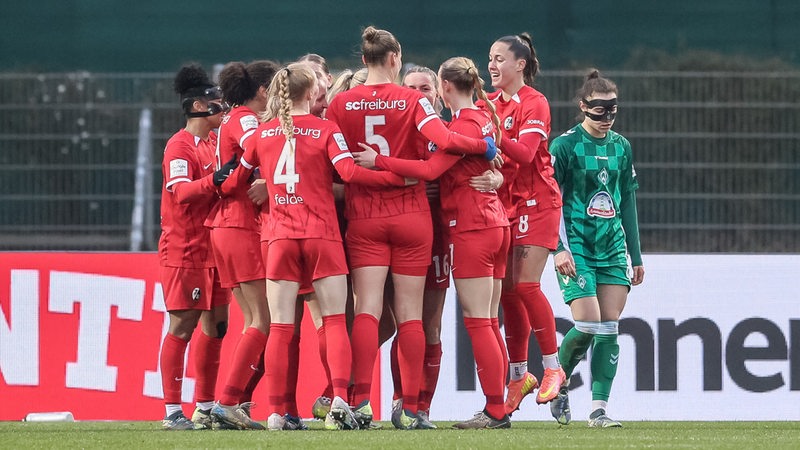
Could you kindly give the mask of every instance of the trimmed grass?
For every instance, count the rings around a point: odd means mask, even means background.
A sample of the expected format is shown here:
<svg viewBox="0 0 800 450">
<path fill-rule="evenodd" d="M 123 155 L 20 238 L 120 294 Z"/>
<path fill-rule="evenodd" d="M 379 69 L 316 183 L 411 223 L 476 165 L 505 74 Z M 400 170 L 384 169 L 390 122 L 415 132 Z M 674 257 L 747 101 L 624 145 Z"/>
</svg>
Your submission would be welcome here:
<svg viewBox="0 0 800 450">
<path fill-rule="evenodd" d="M 311 430 L 303 432 L 234 431 L 203 431 L 169 432 L 162 430 L 159 422 L 66 422 L 52 423 L 0 422 L 0 448 L 137 448 L 179 449 L 212 448 L 269 448 L 406 449 L 512 449 L 516 448 L 587 449 L 655 448 L 660 449 L 739 449 L 766 448 L 770 450 L 795 449 L 800 446 L 800 423 L 794 422 L 625 422 L 622 429 L 589 429 L 584 422 L 576 422 L 563 428 L 551 422 L 514 422 L 511 430 L 454 430 L 449 428 L 452 422 L 436 422 L 440 430 L 398 431 L 385 421 L 383 430 L 361 431 L 327 431 L 322 428 L 322 422 L 308 422 Z"/>
</svg>

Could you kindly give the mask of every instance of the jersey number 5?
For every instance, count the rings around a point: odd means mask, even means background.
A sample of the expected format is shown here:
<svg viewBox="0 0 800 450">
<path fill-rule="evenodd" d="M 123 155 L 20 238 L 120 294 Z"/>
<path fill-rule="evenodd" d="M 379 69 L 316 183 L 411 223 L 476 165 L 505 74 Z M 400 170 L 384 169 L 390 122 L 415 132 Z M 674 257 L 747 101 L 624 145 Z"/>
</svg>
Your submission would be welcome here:
<svg viewBox="0 0 800 450">
<path fill-rule="evenodd" d="M 377 125 L 381 126 L 386 124 L 384 115 L 379 115 L 375 116 L 365 116 L 365 137 L 367 143 L 377 145 L 381 156 L 390 156 L 390 150 L 388 142 L 382 135 L 375 133 L 374 127 Z"/>
<path fill-rule="evenodd" d="M 292 138 L 291 141 L 287 141 L 283 147 L 273 174 L 273 185 L 285 184 L 287 193 L 291 194 L 295 193 L 295 186 L 300 180 L 299 174 L 296 172 L 295 157 L 295 151 L 296 139 Z"/>
</svg>

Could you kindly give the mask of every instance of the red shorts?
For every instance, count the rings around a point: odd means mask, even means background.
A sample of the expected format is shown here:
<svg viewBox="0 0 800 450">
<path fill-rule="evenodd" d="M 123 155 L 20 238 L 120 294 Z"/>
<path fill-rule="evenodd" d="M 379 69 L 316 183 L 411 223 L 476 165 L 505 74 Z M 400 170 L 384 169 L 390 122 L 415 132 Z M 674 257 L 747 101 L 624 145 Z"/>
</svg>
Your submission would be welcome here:
<svg viewBox="0 0 800 450">
<path fill-rule="evenodd" d="M 552 251 L 557 248 L 559 227 L 562 212 L 560 208 L 555 208 L 539 209 L 536 207 L 530 207 L 522 206 L 517 208 L 517 216 L 511 224 L 512 246 L 529 245 L 543 247 Z"/>
<path fill-rule="evenodd" d="M 267 266 L 267 278 L 271 280 L 282 280 L 293 281 L 304 284 L 314 280 L 336 275 L 346 275 L 348 271 L 343 247 L 341 242 L 314 238 L 316 239 L 278 239 L 269 243 Z"/>
<path fill-rule="evenodd" d="M 504 226 L 458 233 L 451 233 L 450 239 L 453 249 L 453 258 L 452 273 L 454 278 L 458 279 L 488 277 L 496 279 L 504 279 L 510 242 L 510 235 L 509 228 Z"/>
<path fill-rule="evenodd" d="M 298 291 L 298 295 L 303 295 L 315 292 L 314 290 L 309 277 L 302 282 Z M 261 251 L 263 261 L 269 261 L 269 241 L 261 241 Z"/>
<path fill-rule="evenodd" d="M 347 235 L 347 247 L 352 269 L 370 266 L 388 266 L 393 273 L 411 276 L 425 276 L 431 261 L 431 249 L 433 238 L 431 215 L 429 211 L 424 211 L 388 217 L 349 220 Z"/>
<path fill-rule="evenodd" d="M 265 270 L 260 249 L 260 232 L 241 228 L 212 228 L 210 233 L 215 263 L 218 269 L 221 285 L 225 288 L 233 288 L 238 287 L 239 283 L 256 280 L 265 279 Z"/>
<path fill-rule="evenodd" d="M 452 260 L 452 256 L 446 235 L 446 231 L 440 220 L 438 220 L 438 210 L 436 215 L 433 220 L 433 232 L 432 259 L 427 272 L 425 290 L 440 290 L 447 289 L 450 285 L 450 268 Z"/>
<path fill-rule="evenodd" d="M 226 305 L 231 302 L 229 289 L 221 287 L 217 270 L 213 268 L 189 268 L 161 266 L 159 275 L 164 296 L 164 301 L 167 311 L 186 310 L 209 310 L 214 307 Z"/>
</svg>

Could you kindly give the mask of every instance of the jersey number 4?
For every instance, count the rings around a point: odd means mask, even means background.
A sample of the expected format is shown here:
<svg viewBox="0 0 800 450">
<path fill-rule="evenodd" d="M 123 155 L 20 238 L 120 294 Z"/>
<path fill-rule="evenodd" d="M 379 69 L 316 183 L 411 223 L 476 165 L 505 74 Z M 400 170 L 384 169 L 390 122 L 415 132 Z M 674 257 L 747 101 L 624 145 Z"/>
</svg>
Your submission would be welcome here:
<svg viewBox="0 0 800 450">
<path fill-rule="evenodd" d="M 379 115 L 375 116 L 365 116 L 365 138 L 367 143 L 373 145 L 377 145 L 381 156 L 390 156 L 390 150 L 388 141 L 381 135 L 375 133 L 374 127 L 386 125 L 385 116 L 383 115 Z"/>
<path fill-rule="evenodd" d="M 296 185 L 300 180 L 300 175 L 296 172 L 295 153 L 296 139 L 292 138 L 291 141 L 287 141 L 283 147 L 273 174 L 273 185 L 285 184 L 287 193 L 291 194 L 295 193 Z"/>
</svg>

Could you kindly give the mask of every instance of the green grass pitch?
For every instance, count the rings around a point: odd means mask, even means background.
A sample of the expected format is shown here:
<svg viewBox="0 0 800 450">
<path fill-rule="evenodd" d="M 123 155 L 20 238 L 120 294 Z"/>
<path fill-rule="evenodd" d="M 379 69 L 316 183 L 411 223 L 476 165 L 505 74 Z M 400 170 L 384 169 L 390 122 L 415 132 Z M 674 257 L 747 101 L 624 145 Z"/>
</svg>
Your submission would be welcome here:
<svg viewBox="0 0 800 450">
<path fill-rule="evenodd" d="M 355 431 L 325 431 L 320 421 L 309 422 L 310 430 L 289 432 L 247 431 L 163 431 L 159 422 L 67 422 L 47 423 L 25 422 L 0 422 L 0 448 L 59 448 L 159 449 L 232 448 L 375 449 L 529 449 L 534 448 L 559 449 L 640 449 L 644 448 L 667 449 L 800 449 L 800 422 L 625 422 L 622 429 L 589 429 L 583 421 L 562 427 L 552 422 L 513 422 L 513 428 L 505 430 L 450 430 L 451 422 L 436 422 L 440 430 L 397 431 L 387 422 L 382 422 L 383 430 Z"/>
</svg>

